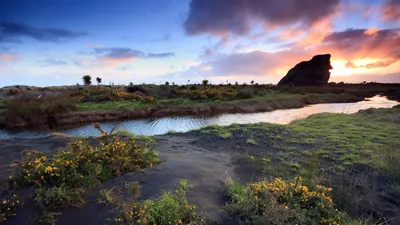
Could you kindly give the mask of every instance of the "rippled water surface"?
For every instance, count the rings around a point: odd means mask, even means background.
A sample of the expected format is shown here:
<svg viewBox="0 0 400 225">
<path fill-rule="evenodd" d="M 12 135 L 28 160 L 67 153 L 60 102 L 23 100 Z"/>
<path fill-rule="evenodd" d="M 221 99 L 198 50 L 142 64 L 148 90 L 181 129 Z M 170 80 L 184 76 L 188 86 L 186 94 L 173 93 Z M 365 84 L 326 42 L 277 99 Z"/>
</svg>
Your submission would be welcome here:
<svg viewBox="0 0 400 225">
<path fill-rule="evenodd" d="M 143 135 L 158 135 L 167 133 L 169 131 L 185 132 L 191 130 L 211 125 L 219 125 L 226 126 L 234 123 L 243 124 L 265 122 L 283 124 L 287 124 L 295 120 L 305 118 L 313 114 L 325 112 L 340 113 L 354 113 L 361 109 L 376 108 L 390 108 L 400 103 L 389 100 L 384 97 L 376 96 L 365 101 L 353 103 L 336 103 L 309 105 L 303 108 L 278 110 L 268 112 L 240 114 L 224 114 L 216 116 L 189 116 L 171 117 L 148 119 L 142 119 L 113 122 L 109 122 L 101 123 L 102 128 L 108 131 L 116 126 L 118 130 L 126 130 L 134 134 Z M 67 134 L 74 136 L 96 136 L 100 133 L 91 125 L 85 125 L 74 128 L 59 130 L 56 132 Z M 10 132 L 0 130 L 0 138 L 34 138 L 48 136 L 51 132 Z"/>
</svg>

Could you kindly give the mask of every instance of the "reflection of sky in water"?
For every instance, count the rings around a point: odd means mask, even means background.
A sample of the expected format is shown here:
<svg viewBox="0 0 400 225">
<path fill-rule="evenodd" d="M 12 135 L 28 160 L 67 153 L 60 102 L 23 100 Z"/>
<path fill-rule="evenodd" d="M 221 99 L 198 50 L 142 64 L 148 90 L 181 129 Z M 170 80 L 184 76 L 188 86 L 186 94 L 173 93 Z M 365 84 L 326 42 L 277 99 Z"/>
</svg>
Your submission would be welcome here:
<svg viewBox="0 0 400 225">
<path fill-rule="evenodd" d="M 134 134 L 141 135 L 155 135 L 164 134 L 170 131 L 184 132 L 195 129 L 211 125 L 217 125 L 226 126 L 234 123 L 243 124 L 265 122 L 283 124 L 287 124 L 295 120 L 305 118 L 313 114 L 325 112 L 340 113 L 354 113 L 361 109 L 374 108 L 391 108 L 399 102 L 387 100 L 385 97 L 376 96 L 367 100 L 355 103 L 340 103 L 318 104 L 296 109 L 291 109 L 277 110 L 269 112 L 241 114 L 225 114 L 209 117 L 195 117 L 191 116 L 158 118 L 152 119 L 129 120 L 120 122 L 111 122 L 101 123 L 102 128 L 109 132 L 113 127 L 117 127 L 117 130 L 126 130 Z M 61 130 L 58 130 L 59 133 L 64 133 L 75 136 L 95 136 L 101 134 L 91 125 L 85 125 L 79 127 Z M 24 132 L 12 133 L 5 131 L 0 131 L 0 138 L 10 138 L 14 137 L 21 138 L 34 138 L 48 136 L 48 132 Z"/>
</svg>

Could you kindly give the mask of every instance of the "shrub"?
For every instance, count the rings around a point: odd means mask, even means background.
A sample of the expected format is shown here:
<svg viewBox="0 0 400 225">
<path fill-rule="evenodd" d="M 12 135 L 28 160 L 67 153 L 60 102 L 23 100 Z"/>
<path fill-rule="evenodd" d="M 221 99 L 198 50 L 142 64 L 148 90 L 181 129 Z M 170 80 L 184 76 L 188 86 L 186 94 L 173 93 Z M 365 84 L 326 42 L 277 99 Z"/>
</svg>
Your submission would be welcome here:
<svg viewBox="0 0 400 225">
<path fill-rule="evenodd" d="M 127 88 L 127 92 L 130 93 L 135 93 L 137 92 L 142 93 L 146 95 L 150 95 L 149 91 L 143 87 L 135 85 L 131 84 L 133 85 L 129 85 Z"/>
<path fill-rule="evenodd" d="M 136 182 L 125 184 L 125 189 L 127 189 L 130 197 L 125 202 L 123 195 L 123 190 L 118 189 L 100 190 L 101 196 L 100 203 L 112 204 L 116 206 L 112 211 L 113 217 L 108 220 L 114 224 L 157 224 L 161 225 L 178 224 L 205 224 L 205 222 L 195 210 L 195 205 L 191 205 L 185 197 L 187 192 L 190 188 L 186 180 L 182 180 L 178 185 L 177 189 L 173 191 L 164 191 L 161 196 L 155 199 L 151 199 L 140 201 L 136 200 L 139 195 L 140 185 Z"/>
<path fill-rule="evenodd" d="M 253 97 L 254 95 L 253 91 L 249 90 L 239 90 L 236 95 L 235 97 L 239 99 L 248 99 Z"/>
<path fill-rule="evenodd" d="M 271 182 L 265 181 L 256 182 L 245 186 L 235 183 L 230 180 L 226 181 L 226 188 L 225 192 L 229 200 L 225 209 L 236 218 L 240 222 L 244 224 L 336 224 L 349 222 L 350 220 L 346 214 L 340 212 L 334 208 L 332 199 L 330 195 L 331 188 L 327 188 L 316 184 L 315 188 L 304 185 L 301 177 L 297 177 L 292 182 L 286 182 L 278 178 Z"/>
<path fill-rule="evenodd" d="M 12 127 L 20 125 L 20 124 L 29 126 L 31 127 L 41 125 L 46 125 L 51 127 L 57 124 L 58 117 L 63 114 L 67 113 L 71 111 L 76 110 L 77 106 L 76 103 L 77 103 L 76 99 L 66 96 L 45 95 L 39 98 L 31 96 L 23 96 L 19 98 L 9 99 L 4 102 L 5 112 L 4 110 L 3 124 L 7 127 Z"/>
<path fill-rule="evenodd" d="M 81 195 L 86 188 L 94 187 L 111 178 L 125 173 L 152 166 L 160 162 L 157 153 L 152 149 L 148 149 L 150 143 L 143 139 L 139 140 L 132 138 L 127 141 L 122 141 L 117 137 L 112 137 L 103 132 L 100 145 L 96 147 L 85 141 L 75 141 L 69 144 L 66 150 L 59 151 L 49 158 L 39 151 L 24 151 L 22 160 L 20 164 L 21 170 L 16 180 L 18 186 L 33 185 L 36 190 L 34 196 L 35 203 L 41 208 L 41 216 L 37 219 L 43 223 L 51 223 L 57 213 L 57 210 L 68 207 L 79 207 L 83 205 L 84 201 Z"/>
<path fill-rule="evenodd" d="M 0 223 L 7 220 L 7 219 L 16 215 L 15 212 L 18 206 L 20 206 L 20 202 L 17 195 L 14 194 L 10 192 L 5 192 L 7 193 L 3 193 L 0 199 L 1 200 L 0 205 Z"/>
<path fill-rule="evenodd" d="M 206 86 L 210 83 L 209 82 L 207 79 L 203 79 L 205 80 L 202 80 L 202 84 L 205 86 Z"/>
<path fill-rule="evenodd" d="M 130 90 L 131 92 L 126 92 L 121 90 L 117 90 L 112 88 L 102 87 L 85 87 L 87 88 L 77 89 L 73 90 L 70 94 L 71 96 L 79 98 L 81 101 L 86 102 L 94 102 L 117 101 L 151 101 L 154 99 L 153 98 L 149 96 L 144 96 L 139 94 L 133 93 L 137 91 Z M 128 86 L 128 91 L 129 91 L 130 86 L 129 88 Z"/>
<path fill-rule="evenodd" d="M 191 99 L 221 99 L 228 98 L 232 99 L 236 95 L 236 91 L 232 89 L 223 89 L 209 88 L 205 88 L 207 89 L 193 90 L 176 90 L 175 93 L 178 96 Z"/>
</svg>

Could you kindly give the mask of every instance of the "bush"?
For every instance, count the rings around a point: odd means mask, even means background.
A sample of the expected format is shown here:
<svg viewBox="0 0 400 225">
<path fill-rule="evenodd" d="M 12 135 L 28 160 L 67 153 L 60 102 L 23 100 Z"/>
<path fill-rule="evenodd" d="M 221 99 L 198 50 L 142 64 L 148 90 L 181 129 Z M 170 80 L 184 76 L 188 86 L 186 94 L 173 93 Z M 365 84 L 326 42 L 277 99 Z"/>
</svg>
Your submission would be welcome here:
<svg viewBox="0 0 400 225">
<path fill-rule="evenodd" d="M 5 192 L 7 193 L 3 193 L 0 199 L 1 200 L 0 205 L 0 223 L 7 220 L 7 219 L 16 215 L 15 212 L 18 206 L 20 206 L 20 202 L 17 195 L 14 194 L 10 192 Z"/>
<path fill-rule="evenodd" d="M 129 85 L 127 88 L 127 92 L 130 93 L 135 93 L 137 92 L 142 93 L 146 95 L 150 95 L 149 91 L 144 88 L 145 87 L 138 86 L 131 84 L 133 85 Z M 169 83 L 168 84 L 169 86 Z"/>
<path fill-rule="evenodd" d="M 253 91 L 249 90 L 239 90 L 236 95 L 236 98 L 241 99 L 248 99 L 253 97 L 254 95 Z"/>
<path fill-rule="evenodd" d="M 236 91 L 233 89 L 223 89 L 209 88 L 205 88 L 207 89 L 193 90 L 176 90 L 175 93 L 176 96 L 192 99 L 222 99 L 227 98 L 232 99 L 236 95 Z"/>
<path fill-rule="evenodd" d="M 50 223 L 55 215 L 57 214 L 57 210 L 68 207 L 79 207 L 83 205 L 84 201 L 81 195 L 85 189 L 96 186 L 111 178 L 125 173 L 152 166 L 160 162 L 157 153 L 152 149 L 148 149 L 150 143 L 143 139 L 139 140 L 132 138 L 127 141 L 122 141 L 117 137 L 111 137 L 103 132 L 100 146 L 94 147 L 87 142 L 83 141 L 75 141 L 69 144 L 66 150 L 59 151 L 55 155 L 48 157 L 38 151 L 24 151 L 22 160 L 20 164 L 21 170 L 19 174 L 15 180 L 18 186 L 34 185 L 36 189 L 34 197 L 35 201 L 42 211 L 41 215 L 38 219 L 44 223 Z"/>
<path fill-rule="evenodd" d="M 161 196 L 155 199 L 139 201 L 136 200 L 139 195 L 140 185 L 136 182 L 130 183 L 124 186 L 130 193 L 129 199 L 125 202 L 123 195 L 123 190 L 115 189 L 104 190 L 100 191 L 102 198 L 101 196 L 100 203 L 112 204 L 116 206 L 112 211 L 113 217 L 108 220 L 114 224 L 157 224 L 161 225 L 178 224 L 205 224 L 205 222 L 195 210 L 195 205 L 191 205 L 185 197 L 187 192 L 190 188 L 186 180 L 182 180 L 178 185 L 177 189 L 173 191 L 164 191 Z"/>
<path fill-rule="evenodd" d="M 71 111 L 76 110 L 77 106 L 76 103 L 77 103 L 76 99 L 66 96 L 45 95 L 41 97 L 23 96 L 19 98 L 10 99 L 5 101 L 4 104 L 5 109 L 2 123 L 7 127 L 14 127 L 19 125 L 23 125 L 31 127 L 45 125 L 52 127 L 57 125 L 58 116 L 67 113 Z"/>
<path fill-rule="evenodd" d="M 86 102 L 95 102 L 118 101 L 152 101 L 153 99 L 152 97 L 144 96 L 139 94 L 133 93 L 137 91 L 130 90 L 132 93 L 126 92 L 124 91 L 111 88 L 103 87 L 100 86 L 96 87 L 89 87 L 78 89 L 76 89 L 71 92 L 71 96 L 79 98 L 81 101 Z M 129 90 L 130 87 L 128 87 L 128 92 Z"/>
<path fill-rule="evenodd" d="M 349 217 L 334 208 L 332 199 L 330 195 L 331 188 L 327 188 L 318 184 L 315 188 L 304 185 L 301 176 L 290 182 L 285 182 L 278 178 L 271 182 L 267 181 L 261 181 L 244 186 L 239 184 L 234 183 L 230 180 L 227 181 L 225 191 L 229 200 L 225 209 L 236 218 L 240 222 L 244 224 L 337 224 L 341 223 L 348 224 L 350 221 Z"/>
</svg>

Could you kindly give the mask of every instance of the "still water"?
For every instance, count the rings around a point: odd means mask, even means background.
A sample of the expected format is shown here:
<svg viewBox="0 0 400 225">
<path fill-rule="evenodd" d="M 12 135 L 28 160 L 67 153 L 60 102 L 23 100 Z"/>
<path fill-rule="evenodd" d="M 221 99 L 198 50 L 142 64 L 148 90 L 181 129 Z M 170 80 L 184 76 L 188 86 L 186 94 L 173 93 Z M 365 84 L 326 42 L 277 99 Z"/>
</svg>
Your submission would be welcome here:
<svg viewBox="0 0 400 225">
<path fill-rule="evenodd" d="M 142 135 L 158 135 L 167 133 L 168 131 L 185 132 L 211 125 L 217 125 L 226 126 L 234 123 L 243 124 L 265 122 L 281 124 L 287 124 L 295 120 L 305 118 L 313 114 L 326 112 L 337 113 L 354 113 L 362 109 L 375 108 L 390 108 L 400 103 L 389 100 L 386 97 L 376 96 L 363 101 L 352 103 L 334 103 L 310 105 L 302 108 L 277 110 L 268 112 L 240 114 L 223 114 L 215 116 L 187 116 L 129 120 L 116 122 L 107 122 L 101 123 L 101 127 L 106 131 L 110 131 L 113 127 L 117 127 L 117 130 L 126 130 L 133 134 Z M 92 125 L 84 125 L 78 127 L 59 130 L 57 132 L 74 136 L 96 136 L 100 134 Z M 11 132 L 0 130 L 0 138 L 37 138 L 50 135 L 49 131 L 35 132 L 30 131 L 18 132 Z"/>
</svg>

